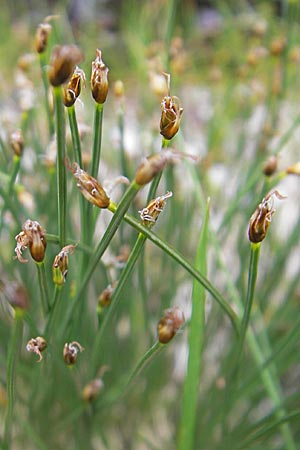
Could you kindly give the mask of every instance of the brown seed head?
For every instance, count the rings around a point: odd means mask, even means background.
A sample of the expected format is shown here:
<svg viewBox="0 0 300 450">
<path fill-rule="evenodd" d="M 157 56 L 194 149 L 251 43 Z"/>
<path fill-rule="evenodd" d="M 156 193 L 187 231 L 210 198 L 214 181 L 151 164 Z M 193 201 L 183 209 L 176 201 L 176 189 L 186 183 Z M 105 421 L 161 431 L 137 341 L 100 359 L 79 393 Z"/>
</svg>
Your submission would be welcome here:
<svg viewBox="0 0 300 450">
<path fill-rule="evenodd" d="M 168 160 L 165 154 L 162 152 L 151 155 L 146 158 L 144 158 L 138 168 L 136 173 L 135 178 L 136 183 L 142 186 L 150 182 L 158 173 L 162 171 L 166 164 Z"/>
<path fill-rule="evenodd" d="M 35 353 L 39 356 L 39 360 L 36 362 L 40 362 L 43 358 L 41 353 L 46 349 L 47 345 L 47 344 L 46 340 L 42 337 L 38 336 L 38 337 L 30 339 L 27 344 L 26 346 L 26 350 L 29 352 L 31 352 Z"/>
<path fill-rule="evenodd" d="M 168 191 L 165 195 L 157 197 L 157 198 L 150 200 L 150 201 L 146 207 L 139 211 L 140 217 L 143 225 L 148 227 L 152 227 L 155 224 L 158 217 L 161 212 L 163 211 L 165 204 L 166 199 L 172 197 L 173 193 Z"/>
<path fill-rule="evenodd" d="M 102 104 L 106 101 L 106 99 L 108 92 L 108 77 L 107 79 L 109 69 L 105 64 L 102 59 L 102 53 L 98 48 L 96 51 L 96 59 L 92 62 L 91 85 L 92 95 L 94 99 L 97 103 Z"/>
<path fill-rule="evenodd" d="M 84 388 L 82 392 L 82 397 L 84 401 L 88 402 L 92 402 L 98 395 L 103 388 L 104 386 L 103 380 L 100 377 L 89 382 Z"/>
<path fill-rule="evenodd" d="M 300 161 L 296 163 L 286 169 L 286 172 L 287 174 L 300 175 Z"/>
<path fill-rule="evenodd" d="M 37 53 L 41 53 L 45 52 L 46 48 L 47 48 L 48 40 L 52 27 L 49 23 L 41 23 L 38 27 L 36 32 L 35 39 L 35 48 L 37 52 Z"/>
<path fill-rule="evenodd" d="M 271 42 L 270 51 L 273 56 L 278 56 L 282 54 L 286 47 L 287 43 L 286 37 L 284 36 L 280 36 L 278 37 L 277 37 Z"/>
<path fill-rule="evenodd" d="M 268 159 L 263 166 L 263 173 L 267 176 L 271 176 L 276 172 L 278 163 L 278 159 L 276 155 L 271 155 Z"/>
<path fill-rule="evenodd" d="M 74 341 L 70 343 L 66 343 L 63 350 L 63 358 L 66 364 L 69 365 L 74 365 L 78 357 L 78 353 L 83 351 L 85 349 L 76 341 Z"/>
<path fill-rule="evenodd" d="M 63 102 L 66 107 L 69 107 L 73 105 L 80 94 L 82 83 L 84 87 L 86 83 L 86 78 L 83 70 L 82 70 L 78 67 L 76 67 L 69 81 L 65 87 L 64 86 L 63 95 Z"/>
<path fill-rule="evenodd" d="M 15 155 L 19 157 L 22 155 L 24 146 L 24 142 L 22 132 L 21 130 L 15 130 L 11 135 L 10 139 L 10 143 Z"/>
<path fill-rule="evenodd" d="M 5 282 L 0 281 L 0 293 L 2 293 L 9 303 L 13 308 L 18 309 L 25 311 L 29 308 L 29 304 L 28 295 L 23 285 L 15 281 Z"/>
<path fill-rule="evenodd" d="M 20 262 L 24 263 L 28 261 L 22 257 L 22 251 L 28 247 L 30 251 L 32 258 L 37 262 L 43 261 L 45 254 L 46 246 L 45 229 L 44 231 L 38 222 L 27 219 L 22 227 L 22 231 L 15 237 L 17 244 L 15 250 L 17 257 Z"/>
<path fill-rule="evenodd" d="M 68 271 L 68 261 L 69 257 L 68 256 L 69 254 L 73 254 L 75 251 L 76 246 L 71 244 L 62 248 L 62 249 L 56 256 L 53 263 L 52 268 L 53 278 L 53 282 L 59 286 L 63 284 L 66 280 L 66 278 Z"/>
<path fill-rule="evenodd" d="M 95 178 L 94 178 L 82 169 L 80 167 L 77 163 L 73 163 L 73 167 L 66 161 L 65 163 L 67 167 L 73 174 L 77 181 L 77 186 L 80 190 L 83 196 L 91 203 L 100 208 L 106 209 L 109 206 L 110 200 L 106 193 L 102 187 Z"/>
<path fill-rule="evenodd" d="M 178 97 L 170 96 L 170 75 L 166 73 L 168 88 L 168 95 L 164 97 L 161 103 L 161 107 L 162 113 L 161 111 L 160 130 L 160 134 L 169 140 L 175 136 L 179 129 L 181 118 L 183 112 L 183 108 L 181 107 L 181 103 Z"/>
<path fill-rule="evenodd" d="M 98 302 L 101 307 L 105 307 L 109 305 L 111 301 L 112 296 L 115 290 L 117 283 L 117 281 L 112 284 L 109 284 L 100 294 L 98 298 Z"/>
<path fill-rule="evenodd" d="M 281 200 L 287 197 L 281 195 L 277 190 L 273 190 L 267 194 L 265 198 L 263 198 L 261 203 L 260 203 L 251 217 L 249 223 L 248 233 L 249 239 L 252 243 L 258 243 L 263 241 L 266 236 L 267 231 L 272 219 L 272 217 L 275 212 L 273 205 L 274 197 L 275 197 Z"/>
<path fill-rule="evenodd" d="M 176 334 L 185 321 L 184 315 L 180 308 L 176 307 L 165 310 L 165 314 L 159 322 L 157 329 L 159 342 L 165 344 L 169 342 Z"/>
<path fill-rule="evenodd" d="M 72 75 L 74 71 L 76 65 L 80 63 L 83 59 L 83 55 L 81 51 L 77 46 L 73 45 L 65 45 L 63 46 L 55 46 L 52 51 L 50 63 L 49 76 L 49 80 L 52 86 L 57 86 L 61 85 L 66 82 Z"/>
</svg>

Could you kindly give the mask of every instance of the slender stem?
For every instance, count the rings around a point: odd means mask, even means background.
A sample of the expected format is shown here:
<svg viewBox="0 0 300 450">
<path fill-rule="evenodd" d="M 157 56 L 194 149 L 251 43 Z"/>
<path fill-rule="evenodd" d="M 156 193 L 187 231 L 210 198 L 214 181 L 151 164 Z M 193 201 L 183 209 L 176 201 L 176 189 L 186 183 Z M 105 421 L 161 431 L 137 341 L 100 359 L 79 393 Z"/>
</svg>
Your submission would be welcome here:
<svg viewBox="0 0 300 450">
<path fill-rule="evenodd" d="M 75 107 L 75 105 L 71 105 L 73 106 L 67 108 L 68 115 L 72 141 L 74 154 L 74 159 L 79 165 L 82 169 L 82 156 L 80 139 L 77 122 Z M 80 208 L 80 212 L 81 232 L 82 239 L 81 239 L 83 243 L 87 243 L 87 222 L 86 203 L 84 198 L 81 194 L 80 197 L 79 204 Z"/>
<path fill-rule="evenodd" d="M 189 326 L 188 345 L 189 351 L 186 377 L 184 383 L 178 444 L 178 450 L 191 450 L 195 448 L 195 432 L 197 420 L 197 414 L 198 394 L 202 365 L 202 361 L 204 346 L 205 318 L 205 301 L 206 293 L 204 288 L 195 279 L 193 284 L 192 307 L 192 312 Z M 208 234 L 208 204 L 204 224 L 203 224 L 196 256 L 195 266 L 206 276 L 207 270 L 207 263 L 206 258 Z"/>
<path fill-rule="evenodd" d="M 203 285 L 208 292 L 212 295 L 226 313 L 230 319 L 235 330 L 238 335 L 239 333 L 240 321 L 238 316 L 227 302 L 214 286 L 210 282 L 207 278 L 188 262 L 180 253 L 167 243 L 159 238 L 155 233 L 148 228 L 145 227 L 139 222 L 131 216 L 125 213 L 124 220 L 136 229 L 142 233 L 156 245 L 160 248 L 176 261 L 192 275 L 199 283 Z M 111 212 L 116 212 L 116 206 L 111 201 L 109 208 Z"/>
<path fill-rule="evenodd" d="M 12 426 L 14 422 L 13 418 L 13 414 L 15 401 L 16 367 L 16 363 L 20 349 L 21 343 L 23 324 L 23 311 L 16 310 L 12 334 L 9 346 L 7 365 L 7 405 L 4 429 L 4 435 L 3 450 L 10 450 L 11 440 Z"/>
<path fill-rule="evenodd" d="M 68 118 L 69 118 L 69 122 L 71 133 L 72 142 L 74 154 L 74 160 L 78 163 L 81 168 L 82 166 L 82 156 L 80 139 L 77 122 L 75 107 L 75 104 L 67 108 Z"/>
<path fill-rule="evenodd" d="M 118 124 L 120 140 L 120 160 L 121 170 L 123 175 L 129 179 L 130 175 L 127 163 L 125 150 L 124 141 L 124 110 L 123 105 L 120 105 L 118 112 Z"/>
<path fill-rule="evenodd" d="M 44 88 L 44 92 L 45 106 L 47 117 L 49 133 L 50 137 L 53 135 L 54 131 L 54 127 L 53 120 L 49 103 L 49 98 L 48 93 L 49 89 L 49 85 L 47 73 L 47 67 L 46 54 L 44 53 L 40 53 L 39 56 L 40 65 L 41 71 L 41 75 Z"/>
<path fill-rule="evenodd" d="M 253 301 L 256 282 L 259 258 L 261 243 L 255 244 L 251 243 L 251 248 L 250 261 L 248 275 L 248 285 L 245 305 L 244 312 L 241 325 L 240 340 L 239 347 L 241 352 L 244 344 L 246 333 L 250 318 Z"/>
<path fill-rule="evenodd" d="M 155 197 L 162 175 L 162 171 L 156 175 L 151 183 L 151 184 L 147 198 L 148 202 L 149 201 Z M 162 141 L 162 150 L 169 147 L 171 141 L 166 139 L 163 136 Z"/>
<path fill-rule="evenodd" d="M 64 108 L 62 100 L 62 90 L 61 86 L 53 87 L 55 110 L 55 125 L 57 141 L 57 188 L 58 220 L 58 231 L 61 248 L 64 247 L 66 239 L 66 197 L 67 193 L 66 186 L 66 168 L 64 163 L 65 157 L 65 125 Z"/>
<path fill-rule="evenodd" d="M 68 324 L 71 318 L 73 313 L 79 302 L 94 272 L 103 254 L 109 245 L 121 222 L 131 202 L 141 187 L 141 186 L 133 181 L 126 191 L 121 200 L 118 206 L 114 209 L 115 213 L 106 230 L 101 240 L 96 248 L 94 253 L 91 258 L 84 277 L 80 285 L 79 289 L 75 298 L 71 306 L 65 316 L 65 323 Z M 65 327 L 62 327 L 63 332 Z"/>
<path fill-rule="evenodd" d="M 54 290 L 53 299 L 51 304 L 51 308 L 46 325 L 45 329 L 44 334 L 46 337 L 49 343 L 53 334 L 53 329 L 57 315 L 59 300 L 61 296 L 62 288 L 62 286 L 58 286 L 56 285 Z"/>
<path fill-rule="evenodd" d="M 102 131 L 103 111 L 103 104 L 95 103 L 94 127 L 93 145 L 92 156 L 91 175 L 95 178 L 97 178 L 99 167 L 101 152 Z"/>
<path fill-rule="evenodd" d="M 50 300 L 45 270 L 45 265 L 43 261 L 41 262 L 36 264 L 38 275 L 38 279 L 41 296 L 42 304 L 44 315 L 46 315 L 50 309 Z"/>
<path fill-rule="evenodd" d="M 75 245 L 77 249 L 87 254 L 87 255 L 91 255 L 92 251 L 92 249 L 86 245 L 83 244 L 77 241 L 78 240 L 70 239 L 68 238 L 66 241 L 71 244 Z M 54 244 L 59 244 L 59 236 L 54 234 L 46 233 L 47 242 L 56 243 Z"/>
<path fill-rule="evenodd" d="M 97 357 L 99 353 L 100 349 L 101 340 L 108 323 L 109 323 L 121 300 L 123 295 L 123 289 L 125 284 L 133 270 L 135 264 L 143 248 L 146 238 L 143 234 L 139 233 L 138 237 L 127 261 L 126 265 L 121 274 L 121 275 L 111 299 L 111 302 L 107 310 L 99 330 L 97 334 L 95 339 L 93 351 L 91 359 L 91 365 L 94 376 L 98 368 L 98 364 Z"/>
<path fill-rule="evenodd" d="M 94 124 L 94 128 L 92 156 L 91 171 L 90 169 L 91 176 L 97 179 L 99 168 L 100 159 L 101 153 L 102 131 L 103 109 L 103 104 L 99 104 L 95 102 Z M 94 218 L 92 214 L 93 209 L 93 205 L 89 202 L 86 206 L 86 222 L 88 227 L 86 236 L 90 243 L 92 239 L 94 232 L 94 226 L 95 222 Z"/>
</svg>

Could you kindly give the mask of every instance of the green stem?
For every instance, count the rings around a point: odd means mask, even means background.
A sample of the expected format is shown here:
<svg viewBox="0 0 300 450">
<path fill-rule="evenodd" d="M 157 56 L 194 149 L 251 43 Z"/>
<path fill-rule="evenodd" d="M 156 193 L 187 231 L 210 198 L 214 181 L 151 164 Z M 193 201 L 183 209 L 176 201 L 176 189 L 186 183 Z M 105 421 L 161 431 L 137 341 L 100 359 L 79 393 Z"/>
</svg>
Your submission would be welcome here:
<svg viewBox="0 0 300 450">
<path fill-rule="evenodd" d="M 261 243 L 256 243 L 258 244 L 251 243 L 251 250 L 249 267 L 248 276 L 248 285 L 245 305 L 244 312 L 241 325 L 240 340 L 239 345 L 240 351 L 242 351 L 248 326 L 250 319 L 251 312 L 253 301 L 256 282 L 259 258 Z"/>
<path fill-rule="evenodd" d="M 73 106 L 67 108 L 68 115 L 72 141 L 74 154 L 74 159 L 79 165 L 82 169 L 82 156 L 80 139 L 77 122 L 75 107 L 75 105 L 71 105 Z M 87 243 L 87 222 L 86 203 L 84 197 L 80 194 L 80 211 L 81 233 L 82 239 L 81 239 L 83 243 Z"/>
<path fill-rule="evenodd" d="M 62 90 L 61 86 L 53 87 L 55 110 L 55 124 L 57 143 L 57 183 L 58 227 L 58 231 L 60 242 L 60 248 L 64 247 L 66 239 L 66 197 L 67 193 L 66 186 L 66 168 L 64 163 L 65 161 L 65 123 L 64 108 L 62 98 Z"/>
<path fill-rule="evenodd" d="M 41 74 L 44 90 L 45 107 L 46 111 L 48 124 L 50 138 L 53 135 L 54 131 L 54 127 L 53 120 L 49 103 L 49 98 L 48 94 L 49 90 L 49 85 L 47 71 L 47 67 L 46 54 L 44 53 L 40 53 L 39 56 L 40 66 L 41 70 Z"/>
<path fill-rule="evenodd" d="M 121 275 L 111 299 L 111 302 L 106 312 L 100 328 L 97 334 L 95 339 L 93 351 L 91 359 L 91 365 L 93 373 L 93 377 L 97 372 L 98 368 L 98 364 L 97 357 L 99 353 L 100 346 L 102 337 L 107 326 L 118 306 L 122 298 L 123 294 L 123 289 L 125 284 L 133 270 L 135 264 L 143 248 L 146 238 L 143 234 L 139 233 L 138 237 L 127 261 L 126 265 L 121 274 Z"/>
<path fill-rule="evenodd" d="M 147 200 L 148 202 L 154 198 L 155 198 L 156 194 L 162 175 L 162 171 L 155 176 L 151 183 L 147 198 Z M 168 148 L 168 145 L 169 147 L 171 141 L 166 139 L 163 136 L 162 141 L 162 150 Z"/>
<path fill-rule="evenodd" d="M 45 317 L 50 309 L 50 300 L 47 282 L 46 278 L 45 267 L 44 262 L 43 261 L 39 263 L 37 261 L 36 264 L 38 275 L 38 279 L 41 297 L 42 302 L 42 306 Z"/>
<path fill-rule="evenodd" d="M 44 333 L 44 335 L 47 339 L 48 343 L 49 343 L 53 334 L 53 330 L 55 323 L 56 320 L 59 303 L 59 298 L 60 300 L 62 290 L 62 286 L 57 286 L 56 284 L 53 296 L 53 300 L 51 304 L 51 308 L 46 325 Z"/>
<path fill-rule="evenodd" d="M 202 285 L 194 280 L 193 286 L 192 305 L 192 313 L 189 326 L 188 345 L 189 351 L 186 377 L 184 383 L 180 425 L 179 431 L 178 450 L 191 450 L 195 448 L 195 432 L 197 420 L 197 414 L 198 394 L 202 364 L 202 360 L 204 347 L 205 319 L 205 302 L 206 292 Z M 195 266 L 206 276 L 207 270 L 207 263 L 206 258 L 208 234 L 208 217 L 209 211 L 207 206 L 205 220 L 203 224 L 196 256 Z"/>
<path fill-rule="evenodd" d="M 127 163 L 125 150 L 124 141 L 124 111 L 123 106 L 122 104 L 119 108 L 118 113 L 118 124 L 120 139 L 120 158 L 121 172 L 125 177 L 129 178 L 131 176 L 130 175 Z"/>
<path fill-rule="evenodd" d="M 14 422 L 13 418 L 13 414 L 15 401 L 15 393 L 16 371 L 16 362 L 18 358 L 19 353 L 21 344 L 23 324 L 23 311 L 16 310 L 13 329 L 11 338 L 9 348 L 7 363 L 7 405 L 4 429 L 4 435 L 3 450 L 9 450 L 11 445 L 12 426 Z"/>
<path fill-rule="evenodd" d="M 240 321 L 237 315 L 231 307 L 223 297 L 207 278 L 188 262 L 180 253 L 167 243 L 159 238 L 155 233 L 148 228 L 143 226 L 141 223 L 129 215 L 125 213 L 124 220 L 136 229 L 143 234 L 172 258 L 176 261 L 196 279 L 215 299 L 230 319 L 237 334 L 239 334 Z M 109 208 L 111 212 L 116 212 L 116 206 L 111 201 Z"/>
<path fill-rule="evenodd" d="M 93 145 L 92 156 L 91 175 L 95 178 L 97 178 L 99 167 L 101 152 L 102 131 L 103 111 L 103 104 L 95 103 L 94 127 Z"/>
<path fill-rule="evenodd" d="M 108 226 L 101 240 L 96 248 L 94 253 L 91 258 L 84 277 L 81 282 L 79 290 L 71 306 L 66 314 L 65 319 L 65 323 L 68 324 L 73 314 L 75 309 L 82 298 L 84 292 L 103 254 L 109 245 L 133 199 L 141 187 L 141 186 L 133 181 L 128 188 L 122 198 L 119 204 L 115 209 L 115 214 Z M 65 331 L 63 326 L 61 330 Z"/>
</svg>

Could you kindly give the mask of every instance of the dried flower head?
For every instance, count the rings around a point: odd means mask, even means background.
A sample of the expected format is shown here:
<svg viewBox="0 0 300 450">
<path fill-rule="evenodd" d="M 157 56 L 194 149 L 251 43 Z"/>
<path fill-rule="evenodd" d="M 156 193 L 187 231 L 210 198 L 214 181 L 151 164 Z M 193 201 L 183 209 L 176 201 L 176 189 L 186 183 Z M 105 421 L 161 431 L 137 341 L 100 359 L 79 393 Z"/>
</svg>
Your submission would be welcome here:
<svg viewBox="0 0 300 450">
<path fill-rule="evenodd" d="M 298 162 L 297 162 L 291 166 L 289 166 L 286 170 L 286 172 L 287 174 L 300 175 L 300 161 Z"/>
<path fill-rule="evenodd" d="M 18 260 L 23 263 L 28 262 L 28 260 L 22 257 L 22 251 L 28 247 L 30 251 L 32 258 L 37 262 L 43 261 L 45 255 L 46 245 L 45 230 L 43 230 L 39 222 L 27 219 L 22 227 L 22 231 L 15 237 L 17 244 L 15 250 Z"/>
<path fill-rule="evenodd" d="M 38 27 L 36 32 L 35 39 L 35 48 L 37 52 L 37 53 L 41 53 L 45 52 L 46 48 L 47 48 L 48 40 L 52 27 L 49 23 L 40 23 Z"/>
<path fill-rule="evenodd" d="M 36 362 L 40 362 L 43 358 L 41 353 L 46 349 L 47 345 L 47 344 L 46 340 L 42 337 L 38 336 L 38 337 L 30 339 L 27 344 L 26 346 L 26 350 L 29 352 L 31 352 L 35 353 L 39 356 L 39 360 Z"/>
<path fill-rule="evenodd" d="M 83 55 L 81 51 L 77 46 L 73 45 L 65 45 L 63 46 L 55 46 L 52 51 L 50 63 L 49 76 L 49 80 L 52 86 L 57 86 L 61 85 L 66 82 L 72 75 L 74 71 L 76 65 L 80 63 L 83 59 Z"/>
<path fill-rule="evenodd" d="M 63 358 L 66 364 L 69 365 L 74 365 L 77 359 L 78 355 L 78 353 L 83 351 L 84 349 L 76 340 L 68 344 L 67 342 L 64 346 L 63 353 Z"/>
<path fill-rule="evenodd" d="M 29 308 L 29 304 L 28 295 L 26 291 L 24 286 L 18 282 L 14 281 L 0 281 L 0 293 L 3 294 L 9 303 L 13 308 L 25 311 Z"/>
<path fill-rule="evenodd" d="M 10 144 L 14 153 L 17 157 L 20 157 L 22 155 L 24 146 L 24 142 L 22 132 L 21 130 L 17 130 L 13 132 L 10 137 Z"/>
<path fill-rule="evenodd" d="M 265 237 L 273 215 L 276 211 L 273 206 L 274 201 L 274 197 L 281 200 L 287 198 L 275 190 L 271 190 L 262 200 L 251 217 L 249 223 L 248 233 L 249 239 L 252 243 L 258 243 L 263 241 Z"/>
<path fill-rule="evenodd" d="M 80 94 L 82 85 L 85 87 L 86 83 L 86 79 L 84 71 L 80 69 L 77 65 L 70 79 L 67 84 L 64 88 L 63 93 L 63 102 L 66 107 L 69 107 L 73 105 Z"/>
<path fill-rule="evenodd" d="M 136 173 L 135 178 L 136 183 L 142 186 L 150 182 L 158 173 L 162 171 L 165 166 L 167 162 L 166 155 L 162 152 L 151 155 L 146 158 L 144 158 L 138 168 Z"/>
<path fill-rule="evenodd" d="M 122 81 L 120 80 L 116 80 L 114 84 L 114 88 L 113 91 L 116 98 L 122 99 L 124 96 L 124 85 Z"/>
<path fill-rule="evenodd" d="M 68 271 L 68 256 L 69 254 L 73 254 L 75 251 L 76 246 L 71 244 L 62 248 L 62 249 L 55 257 L 52 267 L 53 278 L 53 282 L 59 286 L 63 284 L 66 280 L 66 278 Z"/>
<path fill-rule="evenodd" d="M 271 155 L 268 159 L 263 166 L 263 173 L 267 176 L 271 176 L 276 172 L 278 164 L 278 159 L 276 155 Z"/>
<path fill-rule="evenodd" d="M 84 401 L 88 402 L 92 402 L 98 395 L 103 388 L 104 386 L 103 380 L 100 378 L 96 378 L 88 383 L 83 389 L 82 393 L 82 397 Z"/>
<path fill-rule="evenodd" d="M 168 91 L 168 95 L 164 97 L 161 103 L 161 108 L 160 133 L 164 137 L 169 140 L 175 136 L 179 129 L 181 118 L 183 112 L 183 108 L 181 107 L 181 103 L 178 97 L 174 96 L 170 97 L 170 74 L 165 74 L 167 78 Z"/>
<path fill-rule="evenodd" d="M 103 104 L 106 100 L 108 92 L 108 77 L 107 79 L 109 69 L 105 64 L 102 59 L 102 53 L 98 48 L 96 51 L 96 59 L 92 62 L 91 85 L 92 95 L 95 101 L 99 104 Z"/>
<path fill-rule="evenodd" d="M 115 290 L 117 284 L 117 280 L 113 283 L 108 285 L 100 294 L 98 298 L 98 302 L 101 307 L 106 307 L 110 304 L 112 296 Z"/>
<path fill-rule="evenodd" d="M 180 308 L 176 307 L 165 310 L 165 315 L 161 319 L 158 324 L 157 330 L 158 334 L 158 338 L 161 343 L 165 344 L 169 342 L 177 333 L 184 323 L 185 319 L 184 315 Z"/>
<path fill-rule="evenodd" d="M 80 190 L 83 196 L 91 203 L 96 206 L 100 208 L 106 208 L 109 206 L 110 200 L 106 193 L 102 187 L 95 178 L 94 178 L 82 169 L 80 167 L 77 163 L 74 163 L 72 167 L 66 159 L 65 163 L 67 167 L 73 174 L 77 181 L 77 186 Z"/>
<path fill-rule="evenodd" d="M 146 207 L 139 211 L 140 217 L 143 225 L 150 227 L 151 227 L 155 224 L 160 212 L 162 212 L 164 208 L 166 199 L 172 197 L 173 193 L 171 192 L 167 192 L 167 193 L 163 195 L 151 200 Z"/>
</svg>

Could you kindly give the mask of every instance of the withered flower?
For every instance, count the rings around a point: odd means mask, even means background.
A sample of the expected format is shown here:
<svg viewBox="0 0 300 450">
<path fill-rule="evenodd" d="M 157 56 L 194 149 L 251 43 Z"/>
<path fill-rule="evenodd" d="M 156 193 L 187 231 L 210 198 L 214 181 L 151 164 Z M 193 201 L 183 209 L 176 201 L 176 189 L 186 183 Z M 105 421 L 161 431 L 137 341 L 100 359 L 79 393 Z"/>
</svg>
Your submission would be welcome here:
<svg viewBox="0 0 300 450">
<path fill-rule="evenodd" d="M 162 212 L 164 208 L 166 199 L 172 197 L 173 193 L 171 192 L 167 192 L 167 193 L 154 199 L 150 200 L 150 201 L 146 207 L 139 211 L 140 217 L 143 225 L 150 227 L 151 227 L 155 224 L 160 212 Z"/>
<path fill-rule="evenodd" d="M 280 200 L 287 198 L 281 194 L 276 190 L 271 190 L 262 200 L 251 217 L 249 223 L 248 233 L 249 239 L 252 243 L 259 243 L 263 241 L 265 237 L 273 215 L 276 211 L 273 206 L 274 198 L 275 197 Z"/>
<path fill-rule="evenodd" d="M 271 176 L 276 172 L 278 164 L 278 159 L 276 155 L 271 155 L 268 159 L 263 166 L 263 173 L 267 176 Z"/>
<path fill-rule="evenodd" d="M 291 166 L 289 166 L 286 170 L 286 172 L 287 174 L 300 175 L 300 161 L 298 162 L 297 162 Z"/>
<path fill-rule="evenodd" d="M 81 192 L 84 197 L 91 203 L 96 206 L 100 208 L 106 208 L 109 206 L 110 200 L 106 193 L 102 187 L 95 178 L 94 178 L 82 169 L 80 167 L 77 163 L 74 163 L 72 167 L 66 160 L 65 163 L 67 167 L 73 174 L 77 181 L 77 186 Z"/>
<path fill-rule="evenodd" d="M 91 83 L 91 87 L 92 95 L 95 101 L 99 104 L 103 104 L 106 100 L 108 92 L 108 79 L 107 77 L 109 69 L 105 64 L 102 59 L 102 53 L 98 48 L 96 51 L 96 57 L 92 64 Z"/>
<path fill-rule="evenodd" d="M 185 322 L 185 318 L 183 313 L 179 307 L 174 307 L 166 310 L 164 315 L 159 322 L 157 329 L 159 342 L 166 344 L 176 335 L 178 331 Z"/>
<path fill-rule="evenodd" d="M 46 340 L 42 337 L 38 336 L 38 337 L 30 339 L 27 344 L 26 346 L 26 350 L 29 352 L 31 352 L 35 353 L 39 356 L 39 360 L 36 362 L 40 362 L 43 358 L 41 353 L 46 349 L 47 345 L 47 344 Z"/>
<path fill-rule="evenodd" d="M 83 59 L 83 55 L 81 51 L 77 46 L 73 45 L 65 45 L 63 46 L 55 46 L 52 51 L 50 63 L 49 75 L 49 80 L 52 86 L 57 86 L 61 85 L 67 81 L 71 76 L 74 71 L 76 65 L 80 63 Z"/>
<path fill-rule="evenodd" d="M 40 23 L 38 27 L 36 32 L 35 39 L 35 48 L 37 52 L 37 53 L 41 53 L 45 52 L 46 48 L 47 48 L 48 40 L 52 27 L 49 23 Z"/>
<path fill-rule="evenodd" d="M 73 105 L 80 94 L 82 83 L 84 87 L 86 83 L 86 78 L 83 70 L 82 70 L 78 67 L 76 67 L 71 77 L 71 78 L 67 84 L 64 88 L 63 93 L 63 102 L 66 107 L 69 107 Z"/>
<path fill-rule="evenodd" d="M 23 153 L 24 143 L 22 132 L 21 130 L 17 130 L 13 132 L 10 137 L 10 144 L 14 153 L 17 157 L 21 157 L 22 153 Z"/>
<path fill-rule="evenodd" d="M 181 118 L 183 112 L 183 108 L 181 107 L 181 103 L 178 97 L 174 96 L 170 97 L 170 74 L 165 74 L 167 78 L 168 90 L 168 95 L 164 97 L 161 103 L 161 108 L 160 133 L 162 136 L 169 140 L 175 136 L 179 129 Z"/>
<path fill-rule="evenodd" d="M 96 378 L 88 383 L 83 389 L 82 393 L 82 397 L 84 401 L 88 402 L 92 402 L 98 395 L 103 388 L 104 386 L 103 380 L 100 378 Z"/>
<path fill-rule="evenodd" d="M 117 280 L 113 283 L 108 285 L 100 294 L 98 298 L 98 302 L 101 307 L 105 307 L 109 305 L 111 301 L 112 296 L 115 290 L 117 284 Z"/>
<path fill-rule="evenodd" d="M 25 311 L 29 308 L 29 304 L 28 295 L 23 285 L 18 282 L 12 281 L 0 281 L 0 291 L 4 296 L 12 307 L 19 310 Z"/>
<path fill-rule="evenodd" d="M 30 251 L 32 258 L 37 262 L 43 261 L 45 255 L 46 245 L 45 230 L 43 230 L 39 222 L 27 219 L 22 227 L 22 231 L 15 237 L 17 244 L 15 250 L 18 260 L 23 263 L 28 262 L 28 260 L 22 257 L 22 251 L 28 247 Z"/>
<path fill-rule="evenodd" d="M 83 351 L 85 349 L 76 341 L 74 341 L 70 343 L 66 343 L 63 350 L 63 358 L 66 364 L 69 365 L 74 365 L 77 359 L 78 355 L 78 353 Z"/>
<path fill-rule="evenodd" d="M 53 281 L 56 285 L 60 286 L 65 282 L 68 271 L 68 256 L 69 254 L 73 254 L 75 251 L 76 246 L 71 244 L 62 248 L 62 249 L 56 256 L 53 263 L 52 268 L 53 277 Z"/>
<path fill-rule="evenodd" d="M 136 183 L 142 186 L 150 182 L 158 173 L 162 171 L 165 166 L 167 162 L 166 156 L 163 151 L 162 153 L 157 153 L 149 156 L 143 159 L 137 170 L 135 177 Z"/>
</svg>

